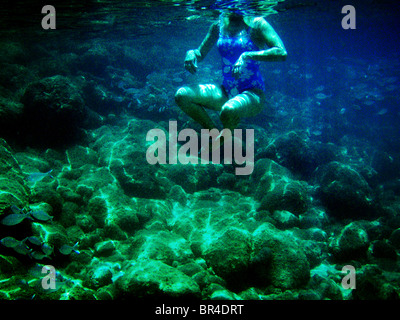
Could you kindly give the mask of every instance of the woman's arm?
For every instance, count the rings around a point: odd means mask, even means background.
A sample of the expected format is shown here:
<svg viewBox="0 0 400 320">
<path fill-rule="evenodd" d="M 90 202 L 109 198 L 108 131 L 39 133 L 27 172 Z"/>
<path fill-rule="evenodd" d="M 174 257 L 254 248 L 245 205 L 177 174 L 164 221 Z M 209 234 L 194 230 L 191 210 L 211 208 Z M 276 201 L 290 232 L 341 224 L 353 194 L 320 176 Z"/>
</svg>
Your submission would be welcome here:
<svg viewBox="0 0 400 320">
<path fill-rule="evenodd" d="M 220 23 L 216 22 L 210 26 L 208 33 L 203 41 L 197 50 L 200 52 L 201 56 L 199 61 L 202 61 L 216 43 L 219 37 L 219 24 Z"/>
<path fill-rule="evenodd" d="M 286 60 L 287 52 L 283 43 L 279 36 L 270 24 L 263 18 L 255 18 L 253 22 L 254 33 L 257 38 L 258 42 L 262 43 L 270 48 L 265 50 L 246 52 L 243 55 L 243 59 L 250 59 L 260 61 L 282 61 Z"/>
<path fill-rule="evenodd" d="M 211 26 L 206 36 L 202 42 L 198 49 L 192 50 L 187 51 L 185 61 L 185 67 L 189 72 L 194 73 L 197 71 L 197 62 L 201 62 L 205 57 L 217 41 L 219 36 L 219 27 L 218 22 L 214 22 Z"/>
</svg>

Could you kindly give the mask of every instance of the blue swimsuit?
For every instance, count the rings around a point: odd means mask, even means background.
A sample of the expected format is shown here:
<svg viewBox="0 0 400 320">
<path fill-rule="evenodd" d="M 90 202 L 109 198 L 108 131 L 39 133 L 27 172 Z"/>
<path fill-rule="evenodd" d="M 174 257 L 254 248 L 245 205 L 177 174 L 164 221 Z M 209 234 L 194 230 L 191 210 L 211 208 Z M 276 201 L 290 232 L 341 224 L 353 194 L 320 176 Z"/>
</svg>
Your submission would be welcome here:
<svg viewBox="0 0 400 320">
<path fill-rule="evenodd" d="M 237 80 L 232 74 L 233 65 L 234 65 L 242 53 L 248 51 L 258 51 L 259 49 L 250 38 L 249 29 L 246 30 L 242 30 L 239 34 L 234 37 L 230 37 L 226 35 L 223 35 L 221 31 L 217 44 L 218 49 L 222 59 L 223 85 L 229 98 L 231 98 L 247 90 L 250 90 L 256 88 L 265 91 L 265 86 L 260 70 L 260 61 L 246 60 L 241 73 Z"/>
</svg>

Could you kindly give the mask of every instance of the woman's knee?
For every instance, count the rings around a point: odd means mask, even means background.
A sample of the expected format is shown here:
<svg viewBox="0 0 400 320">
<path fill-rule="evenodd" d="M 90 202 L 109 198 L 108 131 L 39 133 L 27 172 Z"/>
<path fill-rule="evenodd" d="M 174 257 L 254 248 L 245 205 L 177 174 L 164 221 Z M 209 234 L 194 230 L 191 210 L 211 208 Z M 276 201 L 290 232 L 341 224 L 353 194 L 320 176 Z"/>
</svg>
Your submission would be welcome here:
<svg viewBox="0 0 400 320">
<path fill-rule="evenodd" d="M 193 94 L 192 95 L 192 90 L 188 87 L 182 87 L 178 89 L 175 94 L 175 101 L 178 106 L 181 107 L 181 108 L 186 106 L 191 102 Z"/>
<path fill-rule="evenodd" d="M 237 108 L 233 105 L 229 103 L 227 103 L 223 105 L 223 106 L 220 113 L 220 119 L 224 127 L 224 128 L 233 129 L 239 124 L 240 119 Z"/>
</svg>

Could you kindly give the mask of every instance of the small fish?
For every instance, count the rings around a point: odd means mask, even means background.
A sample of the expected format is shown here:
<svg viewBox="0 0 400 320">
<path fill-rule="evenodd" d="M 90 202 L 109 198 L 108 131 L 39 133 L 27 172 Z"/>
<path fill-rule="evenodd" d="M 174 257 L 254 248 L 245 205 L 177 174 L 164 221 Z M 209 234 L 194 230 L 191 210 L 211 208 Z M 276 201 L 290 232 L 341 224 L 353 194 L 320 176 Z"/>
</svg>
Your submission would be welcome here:
<svg viewBox="0 0 400 320">
<path fill-rule="evenodd" d="M 384 88 L 388 91 L 392 91 L 398 89 L 399 87 L 398 85 L 392 84 L 394 85 L 390 85 Z"/>
<path fill-rule="evenodd" d="M 375 102 L 374 100 L 367 100 L 363 102 L 364 104 L 368 106 L 372 106 Z"/>
<path fill-rule="evenodd" d="M 63 255 L 68 255 L 72 253 L 72 251 L 73 251 L 78 254 L 80 253 L 78 249 L 77 251 L 79 241 L 72 246 L 66 244 L 60 247 L 59 250 Z"/>
<path fill-rule="evenodd" d="M 12 237 L 6 237 L 2 239 L 1 238 L 0 243 L 6 247 L 11 248 L 15 247 L 22 242 Z"/>
<path fill-rule="evenodd" d="M 389 111 L 385 108 L 381 109 L 378 113 L 377 111 L 377 115 L 379 115 L 380 116 L 385 114 Z"/>
<path fill-rule="evenodd" d="M 118 82 L 117 87 L 121 89 L 125 89 L 125 87 L 126 83 L 122 80 Z"/>
<path fill-rule="evenodd" d="M 43 253 L 44 253 L 48 256 L 50 256 L 53 252 L 53 247 L 50 245 L 46 243 L 43 243 L 42 248 L 41 246 Z"/>
<path fill-rule="evenodd" d="M 43 276 L 42 270 L 44 266 L 38 263 L 35 264 L 35 265 L 28 270 L 28 274 L 36 278 L 42 278 Z"/>
<path fill-rule="evenodd" d="M 13 246 L 14 251 L 15 251 L 20 254 L 25 255 L 29 254 L 32 250 L 33 249 L 31 249 L 23 243 L 21 241 L 21 243 L 17 245 L 14 248 Z"/>
<path fill-rule="evenodd" d="M 53 219 L 53 217 L 47 214 L 45 211 L 41 210 L 37 210 L 33 211 L 30 211 L 28 214 L 32 216 L 34 218 L 41 221 L 47 221 Z"/>
<path fill-rule="evenodd" d="M 18 279 L 16 282 L 17 285 L 22 289 L 26 290 L 30 289 L 30 286 L 27 280 L 25 279 Z"/>
<path fill-rule="evenodd" d="M 24 213 L 23 210 L 24 209 L 21 209 L 14 205 L 13 206 L 12 204 L 11 209 L 14 214 L 20 214 Z"/>
<path fill-rule="evenodd" d="M 48 177 L 54 178 L 51 174 L 51 172 L 54 170 L 51 170 L 45 173 L 38 172 L 29 174 L 27 178 L 28 182 L 37 182 L 42 181 L 45 177 L 50 176 Z"/>
<path fill-rule="evenodd" d="M 5 218 L 3 218 L 1 222 L 3 225 L 10 226 L 16 225 L 22 222 L 22 221 L 27 218 L 30 219 L 32 218 L 27 214 L 26 214 L 15 213 L 7 215 Z"/>
<path fill-rule="evenodd" d="M 28 255 L 32 260 L 32 258 L 36 260 L 41 260 L 47 257 L 48 256 L 44 253 L 36 251 L 33 251 L 28 253 Z"/>
<path fill-rule="evenodd" d="M 321 100 L 331 97 L 331 95 L 329 95 L 329 96 L 321 92 L 316 94 L 315 93 L 315 97 L 320 100 Z"/>
<path fill-rule="evenodd" d="M 345 107 L 344 109 L 343 107 L 339 112 L 339 114 L 343 115 L 346 111 Z"/>
<path fill-rule="evenodd" d="M 113 97 L 114 101 L 119 102 L 121 102 L 125 99 L 121 96 L 115 96 Z"/>
<path fill-rule="evenodd" d="M 25 242 L 28 241 L 32 244 L 39 246 L 43 245 L 42 244 L 42 242 L 38 237 L 34 236 L 29 236 L 31 237 L 27 237 L 21 241 Z"/>
<path fill-rule="evenodd" d="M 128 94 L 134 95 L 139 93 L 140 91 L 140 89 L 134 88 L 127 88 L 129 89 L 124 89 L 124 93 L 130 95 Z"/>
<path fill-rule="evenodd" d="M 316 136 L 319 136 L 323 133 L 319 130 L 315 130 L 310 133 Z"/>
<path fill-rule="evenodd" d="M 383 79 L 388 83 L 393 83 L 397 81 L 397 77 L 391 77 Z"/>
</svg>

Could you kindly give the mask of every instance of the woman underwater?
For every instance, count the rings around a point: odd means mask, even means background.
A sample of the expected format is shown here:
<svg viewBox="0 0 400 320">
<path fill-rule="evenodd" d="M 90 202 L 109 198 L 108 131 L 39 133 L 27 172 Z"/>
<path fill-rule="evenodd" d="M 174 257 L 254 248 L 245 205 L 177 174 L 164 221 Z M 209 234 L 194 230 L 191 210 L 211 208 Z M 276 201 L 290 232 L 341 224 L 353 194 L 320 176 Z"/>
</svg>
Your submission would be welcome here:
<svg viewBox="0 0 400 320">
<path fill-rule="evenodd" d="M 202 84 L 190 87 L 180 87 L 175 94 L 175 100 L 178 106 L 205 129 L 217 128 L 204 108 L 220 111 L 220 119 L 224 128 L 232 130 L 238 126 L 241 117 L 248 117 L 257 115 L 263 108 L 265 97 L 264 81 L 261 75 L 260 66 L 260 61 L 285 61 L 287 54 L 284 44 L 273 28 L 264 18 L 244 16 L 238 11 L 221 13 L 219 20 L 212 24 L 206 36 L 198 49 L 187 51 L 184 65 L 186 70 L 194 74 L 198 67 L 197 63 L 203 60 L 216 43 L 222 59 L 223 82 L 221 86 L 212 84 Z"/>
</svg>

